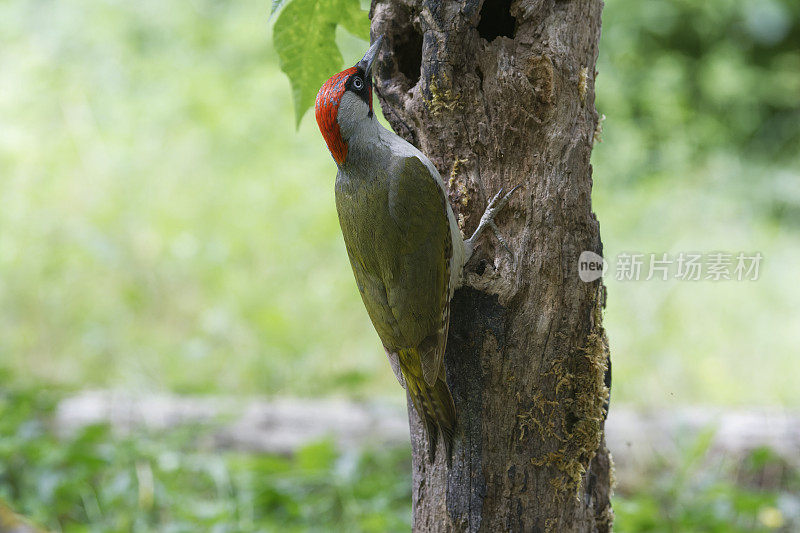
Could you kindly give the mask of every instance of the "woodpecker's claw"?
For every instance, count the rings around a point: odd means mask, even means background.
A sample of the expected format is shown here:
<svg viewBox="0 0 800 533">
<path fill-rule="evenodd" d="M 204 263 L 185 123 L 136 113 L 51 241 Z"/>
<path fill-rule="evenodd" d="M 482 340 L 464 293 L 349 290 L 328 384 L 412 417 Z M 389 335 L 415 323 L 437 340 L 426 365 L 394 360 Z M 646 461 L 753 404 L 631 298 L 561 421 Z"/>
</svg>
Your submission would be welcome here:
<svg viewBox="0 0 800 533">
<path fill-rule="evenodd" d="M 488 217 L 490 222 L 494 217 L 507 203 L 512 194 L 521 186 L 516 184 L 507 194 L 504 194 L 504 190 L 502 187 L 489 203 L 482 219 Z"/>
<path fill-rule="evenodd" d="M 516 185 L 507 194 L 502 187 L 495 196 L 490 201 L 475 231 L 471 237 L 465 241 L 466 255 L 465 262 L 471 257 L 476 243 L 481 234 L 487 227 L 491 228 L 500 243 L 513 258 L 513 253 L 502 236 L 493 219 L 501 209 L 507 204 L 510 197 L 521 185 Z"/>
</svg>

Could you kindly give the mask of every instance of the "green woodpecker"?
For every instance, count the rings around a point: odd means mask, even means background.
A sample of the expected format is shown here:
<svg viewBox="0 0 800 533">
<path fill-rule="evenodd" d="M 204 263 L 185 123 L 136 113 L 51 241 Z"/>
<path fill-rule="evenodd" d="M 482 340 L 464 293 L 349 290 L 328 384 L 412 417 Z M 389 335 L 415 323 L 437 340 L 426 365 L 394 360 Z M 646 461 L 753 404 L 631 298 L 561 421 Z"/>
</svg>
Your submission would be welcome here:
<svg viewBox="0 0 800 533">
<path fill-rule="evenodd" d="M 442 434 L 449 462 L 451 456 L 456 420 L 454 403 L 446 381 L 443 357 L 448 333 L 450 299 L 460 282 L 464 264 L 470 257 L 477 238 L 487 226 L 496 230 L 492 219 L 509 197 L 501 192 L 493 198 L 473 236 L 465 241 L 462 237 L 442 180 L 436 168 L 422 152 L 380 124 L 373 113 L 371 67 L 383 40 L 380 36 L 356 65 L 333 76 L 322 86 L 316 98 L 315 113 L 320 130 L 338 167 L 335 185 L 336 207 L 348 255 L 363 302 L 400 383 L 405 386 L 415 409 L 424 423 L 427 432 L 429 459 L 434 460 L 438 431 Z"/>
</svg>

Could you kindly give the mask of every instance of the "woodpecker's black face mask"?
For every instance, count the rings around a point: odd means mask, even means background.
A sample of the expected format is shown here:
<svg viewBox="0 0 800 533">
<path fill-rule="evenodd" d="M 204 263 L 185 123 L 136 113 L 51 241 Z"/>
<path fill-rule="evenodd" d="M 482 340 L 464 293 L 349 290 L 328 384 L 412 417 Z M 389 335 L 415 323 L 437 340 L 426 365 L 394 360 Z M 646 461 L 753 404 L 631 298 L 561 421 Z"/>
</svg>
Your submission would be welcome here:
<svg viewBox="0 0 800 533">
<path fill-rule="evenodd" d="M 369 116 L 372 116 L 373 111 L 372 100 L 372 86 L 371 75 L 370 75 L 357 65 L 356 68 L 356 72 L 349 77 L 346 83 L 345 88 L 346 91 L 350 91 L 357 95 L 363 101 L 369 106 Z"/>
</svg>

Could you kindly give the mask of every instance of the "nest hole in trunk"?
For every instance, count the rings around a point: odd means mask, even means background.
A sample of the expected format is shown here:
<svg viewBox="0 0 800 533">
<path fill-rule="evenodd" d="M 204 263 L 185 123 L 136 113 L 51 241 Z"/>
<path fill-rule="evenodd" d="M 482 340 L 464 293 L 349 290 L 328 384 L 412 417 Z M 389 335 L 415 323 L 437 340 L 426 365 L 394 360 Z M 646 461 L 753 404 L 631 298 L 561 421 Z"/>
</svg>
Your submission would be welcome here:
<svg viewBox="0 0 800 533">
<path fill-rule="evenodd" d="M 480 36 L 490 43 L 499 36 L 504 36 L 513 39 L 516 29 L 516 20 L 511 13 L 511 6 L 512 0 L 485 0 L 481 9 L 479 22 L 477 28 Z"/>
</svg>

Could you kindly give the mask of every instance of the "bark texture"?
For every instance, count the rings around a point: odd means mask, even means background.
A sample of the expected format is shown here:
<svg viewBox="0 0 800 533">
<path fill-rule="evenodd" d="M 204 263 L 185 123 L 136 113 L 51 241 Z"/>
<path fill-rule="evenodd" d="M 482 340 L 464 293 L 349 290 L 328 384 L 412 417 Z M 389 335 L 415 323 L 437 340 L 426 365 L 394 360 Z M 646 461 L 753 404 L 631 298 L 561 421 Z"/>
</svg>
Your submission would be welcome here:
<svg viewBox="0 0 800 533">
<path fill-rule="evenodd" d="M 501 188 L 523 185 L 496 222 L 513 251 L 514 258 L 488 233 L 465 270 L 465 286 L 454 295 L 446 360 L 447 377 L 458 411 L 458 427 L 452 467 L 448 469 L 441 450 L 434 464 L 427 462 L 424 433 L 414 410 L 409 408 L 413 454 L 413 518 L 415 531 L 610 531 L 613 514 L 610 507 L 611 461 L 604 442 L 604 423 L 608 397 L 608 347 L 601 320 L 605 292 L 600 280 L 586 284 L 578 277 L 578 257 L 584 249 L 602 254 L 598 223 L 591 209 L 591 151 L 599 118 L 594 106 L 594 83 L 602 4 L 599 0 L 374 0 L 371 12 L 373 36 L 383 34 L 387 41 L 376 67 L 377 90 L 386 117 L 397 131 L 429 156 L 449 184 L 450 198 L 466 236 L 475 228 L 488 199 Z"/>
</svg>

